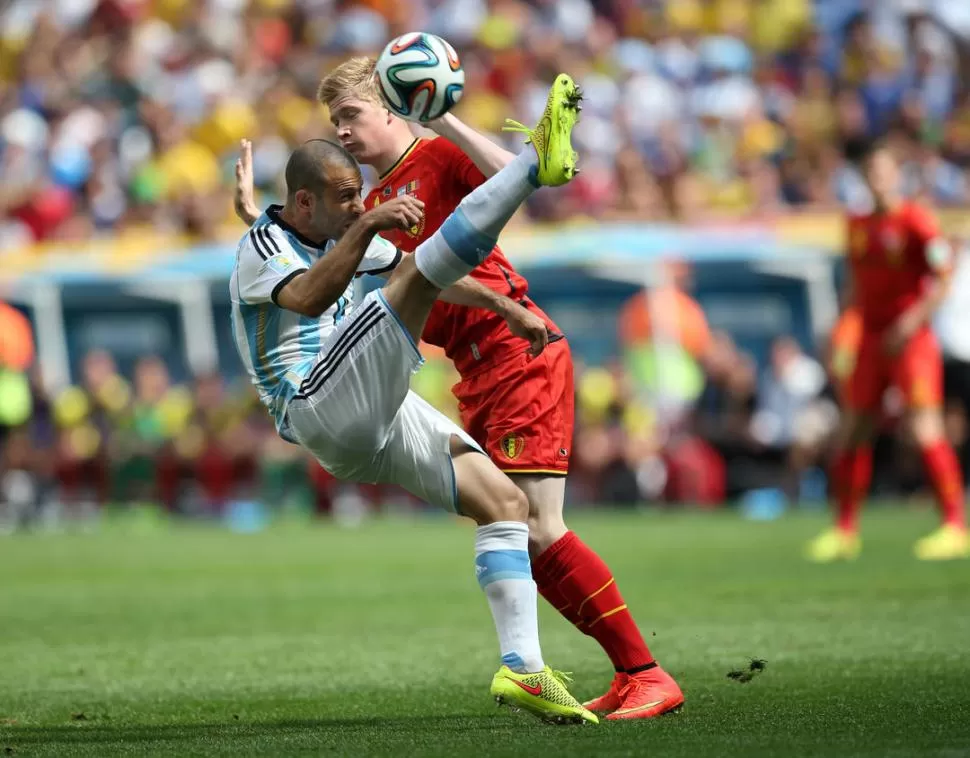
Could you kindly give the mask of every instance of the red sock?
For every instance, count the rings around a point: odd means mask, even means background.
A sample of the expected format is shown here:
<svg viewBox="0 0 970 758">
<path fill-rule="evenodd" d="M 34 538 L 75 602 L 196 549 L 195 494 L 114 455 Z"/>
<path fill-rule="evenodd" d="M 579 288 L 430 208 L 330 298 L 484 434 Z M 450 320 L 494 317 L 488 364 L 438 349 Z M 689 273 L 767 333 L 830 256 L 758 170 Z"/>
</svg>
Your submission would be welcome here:
<svg viewBox="0 0 970 758">
<path fill-rule="evenodd" d="M 855 532 L 858 528 L 858 517 L 861 505 L 869 489 L 872 470 L 872 450 L 868 447 L 861 447 L 846 451 L 839 456 L 834 465 L 833 474 L 838 515 L 837 527 L 845 531 Z"/>
<path fill-rule="evenodd" d="M 611 572 L 603 560 L 571 530 L 546 550 L 532 563 L 533 573 L 541 594 L 584 633 L 594 638 L 609 656 L 617 671 L 630 671 L 654 664 L 654 660 L 619 591 Z M 563 611 L 559 598 L 570 607 Z"/>
<path fill-rule="evenodd" d="M 940 509 L 943 523 L 965 529 L 964 494 L 961 470 L 953 449 L 946 441 L 941 439 L 923 449 L 922 454 L 924 466 L 934 490 Z"/>
<path fill-rule="evenodd" d="M 532 563 L 533 576 L 540 594 L 552 607 L 571 623 L 581 628 L 581 620 L 561 591 L 558 584 L 537 568 L 538 560 Z M 544 557 L 548 550 L 543 553 Z"/>
</svg>

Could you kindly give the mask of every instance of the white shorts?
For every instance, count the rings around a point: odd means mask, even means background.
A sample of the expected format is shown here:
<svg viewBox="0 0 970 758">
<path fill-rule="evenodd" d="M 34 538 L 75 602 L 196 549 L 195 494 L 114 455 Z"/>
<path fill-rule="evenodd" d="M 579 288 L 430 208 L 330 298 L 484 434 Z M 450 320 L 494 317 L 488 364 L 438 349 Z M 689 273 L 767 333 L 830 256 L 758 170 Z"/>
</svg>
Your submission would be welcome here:
<svg viewBox="0 0 970 758">
<path fill-rule="evenodd" d="M 450 451 L 451 437 L 457 436 L 475 450 L 482 450 L 465 432 L 409 389 L 411 375 L 424 363 L 414 341 L 380 291 L 370 292 L 329 338 L 313 368 L 287 407 L 289 430 L 296 441 L 315 456 L 322 466 L 337 478 L 354 482 L 398 484 L 429 503 L 457 511 L 457 489 Z"/>
</svg>

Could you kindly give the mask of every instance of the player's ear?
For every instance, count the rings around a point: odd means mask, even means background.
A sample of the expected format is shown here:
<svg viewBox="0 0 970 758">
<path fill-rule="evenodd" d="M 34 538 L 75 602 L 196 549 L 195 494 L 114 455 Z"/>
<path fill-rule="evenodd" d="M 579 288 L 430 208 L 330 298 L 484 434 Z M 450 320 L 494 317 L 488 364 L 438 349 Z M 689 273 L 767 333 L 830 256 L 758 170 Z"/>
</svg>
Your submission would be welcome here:
<svg viewBox="0 0 970 758">
<path fill-rule="evenodd" d="M 310 192 L 305 189 L 298 189 L 295 196 L 297 207 L 303 210 L 312 211 L 313 207 L 313 198 Z"/>
</svg>

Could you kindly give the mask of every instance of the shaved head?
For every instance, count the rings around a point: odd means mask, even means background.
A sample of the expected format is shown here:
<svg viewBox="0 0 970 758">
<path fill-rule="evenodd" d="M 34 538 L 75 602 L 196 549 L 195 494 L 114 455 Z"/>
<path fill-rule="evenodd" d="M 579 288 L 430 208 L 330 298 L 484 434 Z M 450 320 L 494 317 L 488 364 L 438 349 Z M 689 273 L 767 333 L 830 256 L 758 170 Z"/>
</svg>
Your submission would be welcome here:
<svg viewBox="0 0 970 758">
<path fill-rule="evenodd" d="M 287 198 L 280 217 L 314 244 L 327 240 L 338 240 L 365 211 L 362 200 L 363 180 L 359 165 L 352 155 L 339 144 L 321 139 L 315 139 L 304 143 L 292 153 L 285 167 L 285 179 L 287 187 Z"/>
<path fill-rule="evenodd" d="M 304 190 L 316 197 L 321 196 L 334 169 L 342 173 L 349 170 L 359 172 L 359 167 L 356 161 L 348 151 L 336 143 L 321 139 L 314 139 L 304 143 L 292 153 L 285 167 L 285 177 L 288 198 L 293 198 L 298 191 Z"/>
</svg>

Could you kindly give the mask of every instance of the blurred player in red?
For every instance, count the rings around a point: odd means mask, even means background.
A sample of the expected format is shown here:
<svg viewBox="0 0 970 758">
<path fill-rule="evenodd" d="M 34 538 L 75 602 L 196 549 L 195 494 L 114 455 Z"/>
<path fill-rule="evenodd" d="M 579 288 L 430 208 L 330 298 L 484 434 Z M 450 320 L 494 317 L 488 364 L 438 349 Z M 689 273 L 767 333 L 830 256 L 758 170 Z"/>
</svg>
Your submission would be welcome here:
<svg viewBox="0 0 970 758">
<path fill-rule="evenodd" d="M 964 490 L 960 468 L 953 449 L 945 438 L 942 411 L 942 362 L 940 349 L 930 327 L 930 319 L 946 293 L 953 257 L 951 244 L 942 237 L 936 220 L 928 210 L 903 198 L 900 169 L 891 151 L 880 145 L 868 153 L 862 166 L 875 206 L 870 214 L 849 216 L 847 227 L 847 251 L 850 282 L 849 306 L 857 311 L 861 326 L 856 354 L 845 370 L 842 392 L 845 409 L 833 474 L 837 507 L 837 525 L 808 544 L 808 557 L 819 562 L 854 558 L 859 554 L 858 514 L 870 484 L 872 464 L 871 438 L 887 387 L 894 386 L 903 393 L 907 410 L 906 421 L 918 446 L 941 511 L 942 527 L 915 544 L 915 555 L 922 560 L 943 560 L 968 557 L 970 550 L 965 521 Z"/>
<path fill-rule="evenodd" d="M 596 639 L 610 657 L 616 673 L 607 693 L 585 705 L 614 719 L 653 717 L 680 707 L 684 698 L 678 684 L 655 662 L 605 562 L 563 523 L 563 507 L 574 420 L 573 368 L 568 344 L 554 323 L 528 297 L 528 284 L 497 248 L 472 276 L 511 304 L 520 304 L 546 322 L 551 342 L 538 358 L 528 356 L 501 316 L 481 309 L 457 308 L 439 301 L 430 315 L 422 339 L 443 348 L 462 378 L 454 389 L 464 427 L 526 495 L 529 502 L 530 551 L 534 578 L 541 595 L 580 630 Z M 392 115 L 380 101 L 374 78 L 374 58 L 352 58 L 330 73 L 319 86 L 319 100 L 328 107 L 340 143 L 361 163 L 375 168 L 380 180 L 364 200 L 367 209 L 407 192 L 425 202 L 425 219 L 418 227 L 384 236 L 408 253 L 433 234 L 462 198 L 515 157 L 449 114 L 431 126 L 441 136 L 428 140 L 415 138 L 408 124 Z M 237 210 L 244 219 L 259 213 L 252 200 L 244 143 L 240 185 L 245 197 L 237 197 Z"/>
</svg>

